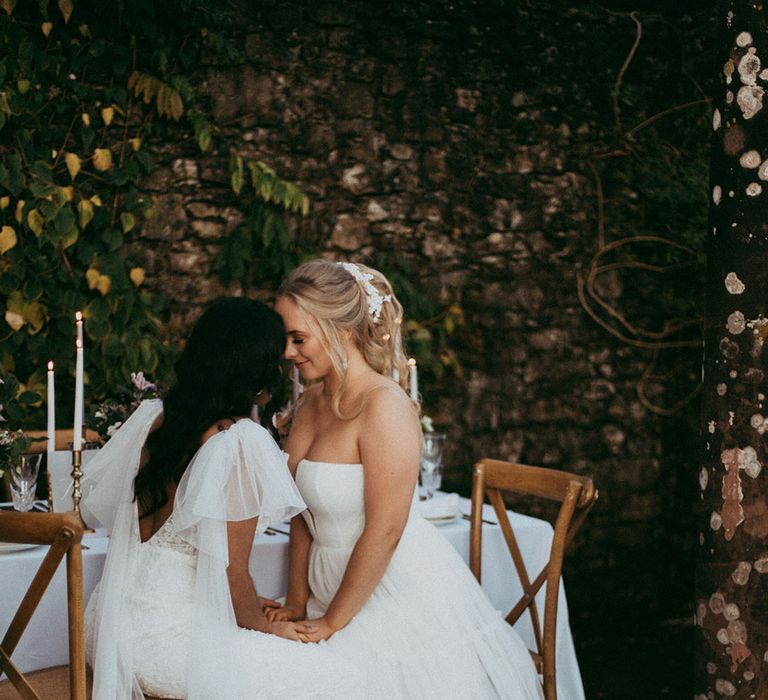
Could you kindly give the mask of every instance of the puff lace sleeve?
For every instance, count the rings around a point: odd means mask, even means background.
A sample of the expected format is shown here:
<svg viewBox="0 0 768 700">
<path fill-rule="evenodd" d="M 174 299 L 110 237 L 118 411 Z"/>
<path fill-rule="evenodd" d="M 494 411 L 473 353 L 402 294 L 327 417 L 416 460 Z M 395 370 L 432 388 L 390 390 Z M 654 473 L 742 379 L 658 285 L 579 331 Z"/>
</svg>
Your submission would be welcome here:
<svg viewBox="0 0 768 700">
<path fill-rule="evenodd" d="M 289 474 L 286 456 L 263 427 L 245 418 L 201 445 L 186 469 L 176 491 L 172 516 L 174 532 L 192 547 L 195 559 L 193 605 L 194 612 L 185 674 L 188 700 L 210 700 L 221 696 L 221 689 L 231 685 L 235 644 L 238 632 L 227 579 L 228 553 L 227 522 L 258 517 L 258 534 L 271 524 L 301 512 L 305 506 Z M 144 698 L 134 672 L 133 647 L 125 642 L 124 611 L 130 603 L 132 582 L 146 576 L 163 576 L 162 571 L 143 571 L 138 553 L 142 547 L 132 485 L 140 463 L 142 445 L 163 407 L 160 401 L 144 402 L 88 465 L 82 507 L 90 522 L 107 527 L 111 538 L 97 602 L 93 643 L 94 675 L 94 698 L 124 700 Z"/>
<path fill-rule="evenodd" d="M 209 439 L 196 454 L 183 476 L 176 493 L 173 515 L 176 532 L 198 551 L 195 591 L 195 616 L 188 667 L 187 686 L 189 700 L 207 700 L 218 697 L 223 687 L 231 687 L 232 679 L 240 674 L 234 666 L 237 627 L 227 577 L 228 555 L 227 522 L 258 517 L 257 534 L 263 532 L 269 525 L 292 517 L 306 508 L 289 473 L 286 456 L 263 427 L 248 419 L 244 419 Z"/>
<path fill-rule="evenodd" d="M 228 429 L 213 436 L 197 452 L 186 471 L 178 487 L 174 507 L 174 518 L 177 531 L 200 551 L 218 557 L 226 556 L 226 543 L 217 543 L 212 547 L 195 532 L 201 528 L 209 529 L 217 522 L 237 521 L 258 517 L 257 536 L 271 524 L 289 519 L 306 508 L 288 470 L 286 454 L 282 452 L 266 429 L 249 419 L 241 419 Z"/>
</svg>

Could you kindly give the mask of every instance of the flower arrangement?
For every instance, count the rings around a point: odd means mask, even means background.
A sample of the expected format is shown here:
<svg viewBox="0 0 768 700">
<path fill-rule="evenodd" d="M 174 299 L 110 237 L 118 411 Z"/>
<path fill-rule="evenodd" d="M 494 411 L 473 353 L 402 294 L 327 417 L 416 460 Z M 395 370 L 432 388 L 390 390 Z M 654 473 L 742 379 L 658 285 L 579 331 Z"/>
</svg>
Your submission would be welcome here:
<svg viewBox="0 0 768 700">
<path fill-rule="evenodd" d="M 0 478 L 14 464 L 20 455 L 28 451 L 31 444 L 30 438 L 26 436 L 21 429 L 13 430 L 4 428 L 0 430 Z"/>
<path fill-rule="evenodd" d="M 0 422 L 5 423 L 12 421 L 18 424 L 25 416 L 24 406 L 39 401 L 41 397 L 34 392 L 26 391 L 13 374 L 8 373 L 0 377 Z M 20 455 L 29 450 L 32 440 L 20 429 L 13 429 L 4 426 L 0 431 L 0 478 L 17 459 Z"/>
<path fill-rule="evenodd" d="M 141 371 L 131 373 L 131 386 L 120 390 L 120 396 L 116 399 L 109 399 L 99 404 L 94 412 L 86 417 L 86 424 L 98 433 L 102 442 L 106 442 L 138 407 L 143 400 L 151 399 L 160 397 L 161 393 L 157 385 L 146 378 Z"/>
</svg>

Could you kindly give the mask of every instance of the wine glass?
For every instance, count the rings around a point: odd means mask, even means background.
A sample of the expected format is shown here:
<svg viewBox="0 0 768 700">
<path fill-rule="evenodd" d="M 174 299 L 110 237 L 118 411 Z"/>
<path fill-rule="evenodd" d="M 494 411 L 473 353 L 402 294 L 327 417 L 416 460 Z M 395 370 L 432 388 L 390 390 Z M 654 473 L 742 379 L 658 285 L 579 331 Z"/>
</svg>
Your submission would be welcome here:
<svg viewBox="0 0 768 700">
<path fill-rule="evenodd" d="M 42 452 L 35 454 L 23 454 L 18 457 L 16 462 L 9 468 L 10 488 L 14 510 L 26 512 L 32 509 L 36 495 L 37 479 L 42 456 Z"/>
<path fill-rule="evenodd" d="M 434 492 L 440 488 L 442 480 L 443 465 L 442 464 L 442 456 L 446 435 L 442 433 L 430 432 L 424 433 L 420 459 L 420 474 L 421 484 L 424 494 L 427 499 L 432 498 Z"/>
</svg>

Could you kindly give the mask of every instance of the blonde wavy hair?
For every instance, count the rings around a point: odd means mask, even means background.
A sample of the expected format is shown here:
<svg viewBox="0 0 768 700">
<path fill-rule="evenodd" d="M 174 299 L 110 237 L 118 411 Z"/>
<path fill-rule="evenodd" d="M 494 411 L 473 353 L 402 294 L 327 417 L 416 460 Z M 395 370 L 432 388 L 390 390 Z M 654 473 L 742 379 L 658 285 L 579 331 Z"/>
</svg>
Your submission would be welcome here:
<svg viewBox="0 0 768 700">
<path fill-rule="evenodd" d="M 359 263 L 354 263 L 361 273 L 371 275 L 370 282 L 383 297 L 390 296 L 383 304 L 377 321 L 369 311 L 368 295 L 361 281 L 339 263 L 323 259 L 316 259 L 303 264 L 294 270 L 282 284 L 277 296 L 291 299 L 310 326 L 317 328 L 319 341 L 329 357 L 333 370 L 340 379 L 339 386 L 332 396 L 331 407 L 336 416 L 343 419 L 358 415 L 344 416 L 340 409 L 340 401 L 347 384 L 348 367 L 342 339 L 344 333 L 349 332 L 352 341 L 361 352 L 368 365 L 381 375 L 394 379 L 407 393 L 408 385 L 408 367 L 401 331 L 403 309 L 386 277 L 377 270 Z"/>
</svg>

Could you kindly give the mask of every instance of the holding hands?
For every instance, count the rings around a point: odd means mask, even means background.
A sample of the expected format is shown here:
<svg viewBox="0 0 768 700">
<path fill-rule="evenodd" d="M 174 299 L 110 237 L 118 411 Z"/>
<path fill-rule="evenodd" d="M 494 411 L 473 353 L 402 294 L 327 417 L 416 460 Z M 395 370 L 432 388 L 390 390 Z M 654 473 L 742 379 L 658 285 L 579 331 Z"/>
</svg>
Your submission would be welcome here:
<svg viewBox="0 0 768 700">
<path fill-rule="evenodd" d="M 263 613 L 271 620 L 273 618 L 269 618 L 268 611 L 281 608 L 281 604 L 277 601 L 266 597 L 258 596 L 259 603 Z M 282 619 L 289 619 L 287 618 L 279 618 Z"/>
<path fill-rule="evenodd" d="M 306 642 L 308 636 L 316 634 L 315 625 L 301 622 L 283 621 L 269 621 L 265 630 L 265 632 L 290 640 Z"/>
<path fill-rule="evenodd" d="M 269 621 L 296 621 L 303 620 L 306 616 L 306 605 L 301 605 L 286 601 L 286 604 L 281 606 L 278 602 L 275 606 L 270 606 L 263 610 Z"/>
<path fill-rule="evenodd" d="M 304 642 L 311 642 L 315 643 L 329 639 L 338 629 L 331 624 L 326 617 L 322 617 L 310 621 L 306 621 L 306 626 L 310 628 L 308 631 L 299 633 L 299 639 Z"/>
<path fill-rule="evenodd" d="M 305 642 L 317 642 L 329 639 L 339 629 L 330 623 L 326 617 L 310 620 L 305 619 L 306 615 L 306 606 L 293 603 L 287 603 L 283 606 L 271 607 L 264 612 L 271 624 L 292 623 L 298 633 L 298 637 L 290 637 Z"/>
</svg>

